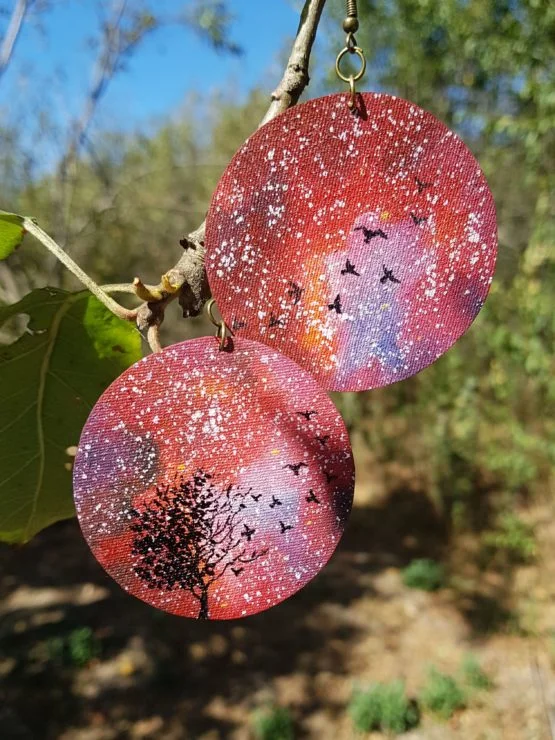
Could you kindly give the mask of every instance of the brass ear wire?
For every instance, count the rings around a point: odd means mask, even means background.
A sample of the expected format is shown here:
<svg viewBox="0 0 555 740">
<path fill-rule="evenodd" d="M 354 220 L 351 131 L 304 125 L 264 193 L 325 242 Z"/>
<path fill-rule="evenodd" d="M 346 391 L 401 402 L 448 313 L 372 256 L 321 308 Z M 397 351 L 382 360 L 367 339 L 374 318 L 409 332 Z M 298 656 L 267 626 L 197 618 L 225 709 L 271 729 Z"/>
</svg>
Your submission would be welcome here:
<svg viewBox="0 0 555 740">
<path fill-rule="evenodd" d="M 357 44 L 354 34 L 359 28 L 358 12 L 356 0 L 346 0 L 347 15 L 343 22 L 343 28 L 347 35 L 345 48 L 339 54 L 336 61 L 336 73 L 341 80 L 349 84 L 350 96 L 348 104 L 349 108 L 354 109 L 356 106 L 356 82 L 364 76 L 367 64 L 363 50 Z M 340 64 L 346 54 L 354 54 L 360 58 L 361 66 L 357 73 L 346 76 L 341 71 Z"/>
<path fill-rule="evenodd" d="M 216 304 L 215 299 L 211 297 L 205 306 L 210 320 L 213 325 L 217 327 L 216 337 L 219 341 L 219 346 L 220 350 L 225 350 L 228 335 L 233 336 L 234 334 L 230 327 L 225 322 L 222 317 L 219 321 L 214 315 L 213 310 Z"/>
<path fill-rule="evenodd" d="M 357 0 L 346 0 L 346 17 L 343 22 L 343 28 L 346 33 L 350 35 L 354 34 L 359 28 Z"/>
</svg>

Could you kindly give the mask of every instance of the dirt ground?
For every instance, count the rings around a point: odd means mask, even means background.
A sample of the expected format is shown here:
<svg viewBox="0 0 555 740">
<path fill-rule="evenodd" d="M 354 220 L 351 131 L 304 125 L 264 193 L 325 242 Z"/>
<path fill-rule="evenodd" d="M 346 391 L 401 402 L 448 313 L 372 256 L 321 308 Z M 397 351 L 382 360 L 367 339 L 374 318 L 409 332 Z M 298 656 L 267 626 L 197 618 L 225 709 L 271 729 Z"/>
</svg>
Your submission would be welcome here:
<svg viewBox="0 0 555 740">
<path fill-rule="evenodd" d="M 472 651 L 495 684 L 493 689 L 474 698 L 447 723 L 424 714 L 419 728 L 403 736 L 410 740 L 552 740 L 550 724 L 555 728 L 555 506 L 544 502 L 523 508 L 522 516 L 534 526 L 540 550 L 536 564 L 523 567 L 483 567 L 476 534 L 453 535 L 428 498 L 409 478 L 388 474 L 377 479 L 371 461 L 358 453 L 356 506 L 345 536 L 331 564 L 305 589 L 279 607 L 242 621 L 203 624 L 160 613 L 127 595 L 101 570 L 89 551 L 74 520 L 53 526 L 23 548 L 0 547 L 0 736 L 8 740 L 143 740 L 150 739 L 247 740 L 253 737 L 253 712 L 273 701 L 289 708 L 295 720 L 296 737 L 329 740 L 357 738 L 346 708 L 355 685 L 404 678 L 410 695 L 417 695 L 431 667 L 455 673 L 464 655 Z M 404 587 L 400 571 L 414 557 L 442 558 L 450 572 L 449 587 L 432 594 Z M 81 666 L 52 655 L 52 645 L 81 628 L 91 628 L 100 651 Z"/>
</svg>

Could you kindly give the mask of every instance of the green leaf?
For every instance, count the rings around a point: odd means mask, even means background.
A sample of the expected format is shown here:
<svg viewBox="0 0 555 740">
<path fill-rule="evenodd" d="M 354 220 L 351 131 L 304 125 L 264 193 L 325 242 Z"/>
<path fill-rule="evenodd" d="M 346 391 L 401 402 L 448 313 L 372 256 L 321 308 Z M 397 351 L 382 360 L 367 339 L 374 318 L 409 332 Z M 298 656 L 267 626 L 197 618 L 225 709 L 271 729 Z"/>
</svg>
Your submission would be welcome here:
<svg viewBox="0 0 555 740">
<path fill-rule="evenodd" d="M 6 259 L 22 242 L 25 232 L 23 225 L 24 218 L 16 214 L 10 213 L 0 210 L 0 259 Z"/>
<path fill-rule="evenodd" d="M 72 447 L 77 446 L 81 430 L 90 411 L 103 390 L 125 369 L 140 358 L 141 340 L 135 328 L 112 315 L 99 301 L 87 292 L 72 293 L 52 288 L 44 288 L 30 293 L 17 304 L 0 308 L 0 325 L 13 316 L 26 313 L 30 317 L 26 332 L 13 344 L 0 347 L 0 541 L 25 542 L 43 528 L 57 521 L 74 515 L 72 495 Z"/>
</svg>

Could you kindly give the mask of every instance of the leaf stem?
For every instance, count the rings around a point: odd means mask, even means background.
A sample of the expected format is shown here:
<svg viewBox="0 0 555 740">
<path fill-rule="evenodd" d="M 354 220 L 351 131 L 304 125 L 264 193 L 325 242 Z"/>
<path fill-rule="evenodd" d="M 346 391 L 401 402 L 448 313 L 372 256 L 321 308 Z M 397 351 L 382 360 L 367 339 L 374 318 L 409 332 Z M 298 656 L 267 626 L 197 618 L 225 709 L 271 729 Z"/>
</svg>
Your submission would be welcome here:
<svg viewBox="0 0 555 740">
<path fill-rule="evenodd" d="M 125 320 L 132 321 L 136 320 L 136 311 L 127 309 L 122 306 L 110 297 L 107 292 L 90 278 L 59 245 L 30 218 L 26 217 L 23 220 L 23 226 L 26 231 L 31 234 L 51 252 L 55 255 L 60 262 L 71 272 L 113 313 L 118 317 Z M 122 286 L 107 286 L 112 287 L 122 288 Z"/>
<path fill-rule="evenodd" d="M 161 352 L 163 348 L 160 341 L 159 332 L 159 326 L 153 325 L 148 328 L 147 333 L 147 340 L 150 347 L 153 353 Z"/>
<path fill-rule="evenodd" d="M 128 283 L 123 283 L 121 284 L 106 284 L 99 286 L 103 291 L 109 294 L 114 293 L 127 293 L 134 294 L 136 293 L 134 284 Z"/>
</svg>

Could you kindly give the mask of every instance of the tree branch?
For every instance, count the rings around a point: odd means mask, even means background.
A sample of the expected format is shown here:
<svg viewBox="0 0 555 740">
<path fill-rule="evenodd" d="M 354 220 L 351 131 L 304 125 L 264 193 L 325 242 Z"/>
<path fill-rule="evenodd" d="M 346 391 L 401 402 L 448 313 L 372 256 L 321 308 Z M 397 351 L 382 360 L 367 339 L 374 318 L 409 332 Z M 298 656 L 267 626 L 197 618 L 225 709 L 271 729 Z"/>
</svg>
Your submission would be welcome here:
<svg viewBox="0 0 555 740">
<path fill-rule="evenodd" d="M 183 317 L 197 316 L 210 295 L 204 263 L 205 250 L 204 246 L 205 222 L 181 241 L 185 251 L 176 265 L 163 275 L 160 283 L 155 290 L 161 295 L 158 300 L 146 302 L 137 310 L 137 326 L 143 333 L 153 326 L 159 327 L 163 322 L 166 306 L 177 297 L 183 310 Z M 302 11 L 298 30 L 288 63 L 282 79 L 272 96 L 272 101 L 266 114 L 260 124 L 262 126 L 289 108 L 296 104 L 309 81 L 309 60 L 321 16 L 326 0 L 306 0 Z"/>
<path fill-rule="evenodd" d="M 28 0 L 17 0 L 16 4 L 11 15 L 7 30 L 0 46 L 0 79 L 8 67 L 12 57 L 14 48 L 23 25 L 30 4 Z"/>
</svg>

